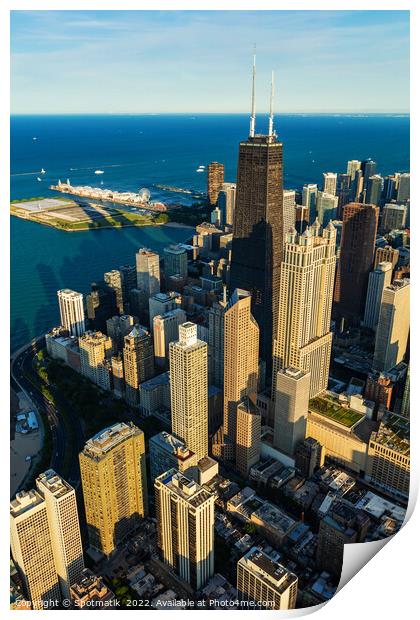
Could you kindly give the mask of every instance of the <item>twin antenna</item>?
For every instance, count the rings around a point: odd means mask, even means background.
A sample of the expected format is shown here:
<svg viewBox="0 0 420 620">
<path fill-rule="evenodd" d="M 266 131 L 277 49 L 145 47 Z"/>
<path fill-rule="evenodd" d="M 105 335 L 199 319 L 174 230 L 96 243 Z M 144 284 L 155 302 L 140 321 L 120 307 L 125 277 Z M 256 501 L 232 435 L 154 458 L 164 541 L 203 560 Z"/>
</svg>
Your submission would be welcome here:
<svg viewBox="0 0 420 620">
<path fill-rule="evenodd" d="M 255 99 L 256 68 L 256 54 L 254 53 L 253 59 L 252 82 L 252 101 L 250 123 L 250 137 L 254 137 L 255 133 L 256 106 Z M 274 92 L 274 71 L 272 71 L 271 78 L 270 108 L 269 115 L 269 129 L 268 136 L 274 136 L 273 125 L 273 114 Z"/>
</svg>

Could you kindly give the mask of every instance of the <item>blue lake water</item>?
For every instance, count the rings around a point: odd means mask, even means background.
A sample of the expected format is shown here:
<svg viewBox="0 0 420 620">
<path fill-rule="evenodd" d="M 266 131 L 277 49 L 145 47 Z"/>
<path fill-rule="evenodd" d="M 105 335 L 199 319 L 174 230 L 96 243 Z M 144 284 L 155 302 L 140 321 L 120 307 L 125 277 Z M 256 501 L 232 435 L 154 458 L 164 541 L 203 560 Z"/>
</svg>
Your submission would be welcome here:
<svg viewBox="0 0 420 620">
<path fill-rule="evenodd" d="M 225 163 L 227 180 L 235 181 L 238 143 L 248 134 L 248 118 L 244 115 L 145 115 L 138 116 L 16 116 L 11 119 L 11 199 L 52 195 L 47 185 L 69 178 L 72 184 L 98 185 L 101 181 L 110 189 L 135 191 L 142 187 L 150 188 L 154 199 L 181 202 L 185 197 L 153 189 L 153 184 L 158 183 L 204 191 L 206 183 L 205 173 L 196 173 L 198 166 L 214 161 Z M 139 229 L 105 230 L 67 233 L 12 217 L 11 222 L 11 328 L 12 349 L 19 346 L 58 322 L 56 290 L 65 286 L 87 293 L 91 282 L 102 277 L 103 272 L 127 263 L 133 264 L 135 252 L 144 245 L 161 252 L 168 243 L 186 240 L 192 232 L 187 228 L 155 227 Z M 378 162 L 378 171 L 383 174 L 409 170 L 409 120 L 408 116 L 352 115 L 321 116 L 309 115 L 284 115 L 276 119 L 277 132 L 284 145 L 285 188 L 299 188 L 306 182 L 319 182 L 324 171 L 346 172 L 346 160 L 371 157 Z M 257 117 L 257 131 L 266 132 L 267 119 Z M 103 175 L 95 175 L 95 169 L 105 170 Z M 41 167 L 47 172 L 40 176 Z"/>
</svg>

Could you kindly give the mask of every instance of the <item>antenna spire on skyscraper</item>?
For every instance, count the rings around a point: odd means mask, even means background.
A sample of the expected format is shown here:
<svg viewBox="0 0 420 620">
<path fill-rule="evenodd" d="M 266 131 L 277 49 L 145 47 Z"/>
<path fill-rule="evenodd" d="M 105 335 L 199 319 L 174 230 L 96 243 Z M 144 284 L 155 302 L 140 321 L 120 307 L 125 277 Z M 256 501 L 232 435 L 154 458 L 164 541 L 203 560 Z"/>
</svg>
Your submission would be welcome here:
<svg viewBox="0 0 420 620">
<path fill-rule="evenodd" d="M 255 93 L 256 71 L 256 57 L 255 44 L 254 47 L 253 63 L 252 84 L 252 105 L 250 123 L 250 137 L 254 137 L 255 133 L 255 114 L 256 116 L 255 107 Z"/>
<path fill-rule="evenodd" d="M 269 136 L 273 136 L 273 114 L 274 94 L 274 71 L 272 71 L 271 80 L 271 84 L 270 103 L 269 124 Z"/>
</svg>

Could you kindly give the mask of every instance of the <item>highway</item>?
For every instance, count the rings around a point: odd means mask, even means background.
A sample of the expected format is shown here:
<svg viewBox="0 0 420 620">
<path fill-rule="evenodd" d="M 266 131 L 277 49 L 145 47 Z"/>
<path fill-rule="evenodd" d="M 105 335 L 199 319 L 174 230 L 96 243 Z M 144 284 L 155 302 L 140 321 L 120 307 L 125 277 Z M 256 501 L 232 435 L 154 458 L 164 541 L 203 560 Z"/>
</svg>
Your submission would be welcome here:
<svg viewBox="0 0 420 620">
<path fill-rule="evenodd" d="M 71 413 L 71 407 L 65 407 L 74 433 L 73 441 L 69 440 L 66 433 L 66 428 L 61 411 L 46 398 L 38 388 L 27 379 L 24 373 L 30 373 L 32 369 L 32 363 L 34 355 L 45 346 L 43 335 L 17 351 L 11 358 L 11 386 L 16 391 L 23 391 L 27 397 L 35 406 L 39 410 L 45 412 L 51 431 L 53 447 L 51 457 L 51 466 L 58 474 L 63 475 L 66 459 L 69 459 L 70 467 L 68 473 L 64 476 L 71 485 L 77 488 L 80 483 L 80 474 L 78 460 L 78 454 L 84 443 L 84 433 L 79 419 Z M 59 402 L 59 395 L 54 393 L 54 389 L 49 386 L 51 391 Z M 70 449 L 72 454 L 67 454 Z"/>
</svg>

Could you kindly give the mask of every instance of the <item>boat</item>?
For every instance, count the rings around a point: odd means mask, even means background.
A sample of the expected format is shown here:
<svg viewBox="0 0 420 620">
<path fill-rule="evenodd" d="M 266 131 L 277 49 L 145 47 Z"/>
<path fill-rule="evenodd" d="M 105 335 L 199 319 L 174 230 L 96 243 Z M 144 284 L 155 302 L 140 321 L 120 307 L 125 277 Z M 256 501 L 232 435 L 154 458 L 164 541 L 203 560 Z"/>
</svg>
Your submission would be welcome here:
<svg viewBox="0 0 420 620">
<path fill-rule="evenodd" d="M 104 172 L 103 170 L 95 170 L 95 171 L 94 173 L 98 175 L 101 174 L 105 173 Z"/>
<path fill-rule="evenodd" d="M 37 181 L 41 181 L 43 180 L 39 177 L 37 177 Z"/>
<path fill-rule="evenodd" d="M 37 139 L 37 137 L 33 137 L 33 140 L 36 141 Z"/>
<path fill-rule="evenodd" d="M 204 171 L 204 169 L 200 168 L 199 168 L 195 171 L 199 173 L 205 172 Z"/>
<path fill-rule="evenodd" d="M 45 174 L 46 172 L 44 168 L 42 168 L 40 172 L 42 173 L 40 174 Z"/>
</svg>

